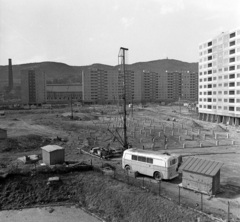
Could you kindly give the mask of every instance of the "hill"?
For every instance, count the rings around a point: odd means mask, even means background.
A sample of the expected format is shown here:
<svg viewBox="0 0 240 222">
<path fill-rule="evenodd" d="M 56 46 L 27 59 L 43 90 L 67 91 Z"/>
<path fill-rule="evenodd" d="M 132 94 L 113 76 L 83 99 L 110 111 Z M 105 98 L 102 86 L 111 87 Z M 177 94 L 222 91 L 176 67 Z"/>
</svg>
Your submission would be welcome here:
<svg viewBox="0 0 240 222">
<path fill-rule="evenodd" d="M 95 68 L 108 69 L 117 69 L 119 66 L 111 66 L 103 64 L 96 63 L 88 66 L 70 66 L 66 64 L 62 63 L 54 62 L 42 62 L 40 63 L 31 63 L 27 64 L 13 65 L 13 72 L 14 82 L 20 82 L 20 71 L 24 69 L 36 68 L 44 70 L 47 76 L 47 81 L 50 83 L 72 83 L 81 82 L 81 73 L 87 69 L 91 67 Z M 164 60 L 159 60 L 144 62 L 140 62 L 132 64 L 127 65 L 127 68 L 135 71 L 140 70 L 145 70 L 157 72 L 159 73 L 167 71 L 189 71 L 198 72 L 198 63 L 189 63 L 176 60 L 168 59 L 162 59 Z M 8 66 L 0 66 L 0 82 L 7 84 L 8 76 Z"/>
</svg>

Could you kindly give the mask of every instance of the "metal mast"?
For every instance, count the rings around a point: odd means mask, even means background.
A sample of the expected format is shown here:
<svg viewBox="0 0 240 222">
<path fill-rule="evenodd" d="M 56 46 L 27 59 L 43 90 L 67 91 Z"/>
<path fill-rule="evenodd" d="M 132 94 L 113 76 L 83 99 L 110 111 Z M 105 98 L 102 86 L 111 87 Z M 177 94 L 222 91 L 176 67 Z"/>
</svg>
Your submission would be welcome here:
<svg viewBox="0 0 240 222">
<path fill-rule="evenodd" d="M 123 111 L 124 128 L 124 143 L 123 145 L 125 149 L 128 149 L 127 134 L 126 117 L 127 114 L 126 109 L 126 86 L 125 82 L 126 84 L 125 67 L 125 51 L 129 50 L 128 49 L 123 47 L 121 47 L 119 53 L 118 58 L 121 58 L 121 62 L 123 74 L 123 102 L 124 102 L 123 106 L 124 112 Z"/>
</svg>

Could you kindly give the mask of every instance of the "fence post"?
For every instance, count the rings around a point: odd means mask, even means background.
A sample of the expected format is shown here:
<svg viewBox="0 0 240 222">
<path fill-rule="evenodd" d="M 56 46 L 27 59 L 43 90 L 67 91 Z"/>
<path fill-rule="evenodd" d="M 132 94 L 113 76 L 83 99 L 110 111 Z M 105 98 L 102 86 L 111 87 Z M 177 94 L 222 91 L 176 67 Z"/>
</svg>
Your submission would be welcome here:
<svg viewBox="0 0 240 222">
<path fill-rule="evenodd" d="M 227 218 L 227 222 L 230 222 L 230 216 L 229 218 L 230 212 L 230 204 L 228 200 L 228 207 Z"/>
</svg>

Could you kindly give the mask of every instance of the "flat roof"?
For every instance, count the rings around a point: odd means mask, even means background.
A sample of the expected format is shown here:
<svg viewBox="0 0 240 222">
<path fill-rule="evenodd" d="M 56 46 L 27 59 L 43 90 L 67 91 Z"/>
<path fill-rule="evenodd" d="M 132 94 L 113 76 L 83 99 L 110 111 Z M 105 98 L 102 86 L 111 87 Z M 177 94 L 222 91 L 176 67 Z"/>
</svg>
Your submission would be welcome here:
<svg viewBox="0 0 240 222">
<path fill-rule="evenodd" d="M 58 150 L 64 150 L 64 148 L 57 145 L 46 145 L 48 146 L 41 147 L 41 149 L 47 151 L 48 152 L 52 152 Z"/>
<path fill-rule="evenodd" d="M 214 176 L 219 171 L 223 164 L 223 163 L 215 161 L 209 160 L 194 157 L 190 157 L 185 161 L 183 163 L 178 170 L 183 171 L 187 171 L 196 173 L 210 176 Z"/>
</svg>

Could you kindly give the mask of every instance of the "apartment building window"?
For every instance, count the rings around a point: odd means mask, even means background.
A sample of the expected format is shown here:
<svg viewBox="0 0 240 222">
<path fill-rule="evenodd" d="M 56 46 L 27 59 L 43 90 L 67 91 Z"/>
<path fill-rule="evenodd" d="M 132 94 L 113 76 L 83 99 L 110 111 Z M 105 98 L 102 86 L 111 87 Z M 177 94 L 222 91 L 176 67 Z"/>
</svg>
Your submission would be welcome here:
<svg viewBox="0 0 240 222">
<path fill-rule="evenodd" d="M 212 67 L 212 63 L 208 63 L 208 67 Z"/>
<path fill-rule="evenodd" d="M 218 86 L 221 87 L 222 87 L 222 83 L 219 83 Z"/>
<path fill-rule="evenodd" d="M 216 102 L 216 99 L 213 99 L 213 102 Z"/>
<path fill-rule="evenodd" d="M 224 110 L 227 110 L 228 107 L 226 106 L 224 106 Z"/>
<path fill-rule="evenodd" d="M 202 106 L 205 108 L 206 108 L 206 105 Z"/>
<path fill-rule="evenodd" d="M 226 67 L 225 66 L 224 71 L 228 71 L 228 67 Z"/>
<path fill-rule="evenodd" d="M 208 81 L 212 81 L 212 77 L 210 77 L 209 76 Z"/>
<path fill-rule="evenodd" d="M 222 102 L 222 99 L 220 98 L 217 100 L 220 102 Z"/>
<path fill-rule="evenodd" d="M 208 98 L 207 102 L 212 102 L 212 99 L 210 98 Z"/>
<path fill-rule="evenodd" d="M 228 79 L 228 75 L 224 75 L 224 79 Z"/>
<path fill-rule="evenodd" d="M 205 93 L 204 91 L 204 95 L 207 95 L 206 91 Z"/>
<path fill-rule="evenodd" d="M 212 109 L 212 106 L 210 105 L 207 106 L 208 109 Z"/>
<path fill-rule="evenodd" d="M 222 107 L 220 106 L 218 106 L 218 109 L 222 109 Z"/>
<path fill-rule="evenodd" d="M 235 82 L 230 82 L 229 85 L 229 87 L 234 87 L 235 86 Z"/>
<path fill-rule="evenodd" d="M 216 106 L 213 106 L 213 109 L 216 109 Z"/>
<path fill-rule="evenodd" d="M 236 111 L 240 111 L 240 107 L 236 107 Z"/>
<path fill-rule="evenodd" d="M 228 44 L 231 46 L 235 45 L 235 41 L 232 41 Z"/>
<path fill-rule="evenodd" d="M 208 70 L 208 74 L 212 74 L 212 70 Z"/>
<path fill-rule="evenodd" d="M 202 105 L 198 106 L 201 108 L 202 108 Z"/>
<path fill-rule="evenodd" d="M 235 57 L 233 57 L 229 59 L 229 62 L 235 62 Z"/>
<path fill-rule="evenodd" d="M 224 95 L 227 95 L 228 93 L 228 91 L 224 91 Z"/>
<path fill-rule="evenodd" d="M 221 80 L 222 78 L 222 76 L 219 76 L 218 79 Z"/>
<path fill-rule="evenodd" d="M 228 101 L 228 99 L 224 99 L 224 102 L 227 103 Z"/>
<path fill-rule="evenodd" d="M 213 80 L 216 80 L 217 78 L 218 77 L 213 77 Z"/>
<path fill-rule="evenodd" d="M 224 87 L 227 87 L 228 85 L 228 83 L 224 83 Z"/>
<path fill-rule="evenodd" d="M 212 49 L 208 49 L 208 53 L 212 53 Z"/>
<path fill-rule="evenodd" d="M 212 42 L 208 42 L 208 46 L 211 46 L 212 44 Z"/>
<path fill-rule="evenodd" d="M 234 103 L 236 101 L 233 99 L 229 99 L 229 103 Z"/>
<path fill-rule="evenodd" d="M 229 109 L 229 111 L 234 111 L 234 107 L 230 106 Z"/>
<path fill-rule="evenodd" d="M 235 49 L 231 49 L 229 52 L 230 55 L 235 53 Z"/>
<path fill-rule="evenodd" d="M 229 95 L 234 95 L 235 93 L 234 89 L 233 91 L 232 89 L 230 92 L 229 90 Z"/>
<path fill-rule="evenodd" d="M 235 78 L 235 74 L 230 74 L 229 77 L 229 79 L 234 79 Z"/>
<path fill-rule="evenodd" d="M 208 95 L 212 95 L 212 92 L 210 91 L 208 91 Z"/>
<path fill-rule="evenodd" d="M 233 33 L 232 33 L 228 36 L 231 38 L 232 38 L 236 36 L 235 32 Z"/>
<path fill-rule="evenodd" d="M 212 60 L 212 56 L 208 56 L 208 60 Z"/>
<path fill-rule="evenodd" d="M 216 91 L 213 91 L 213 95 L 216 95 Z"/>
<path fill-rule="evenodd" d="M 240 82 L 237 82 L 237 86 L 240 86 Z"/>
<path fill-rule="evenodd" d="M 237 90 L 237 94 L 240 94 L 240 90 Z"/>
<path fill-rule="evenodd" d="M 222 95 L 222 91 L 218 91 L 219 96 L 221 93 Z"/>
<path fill-rule="evenodd" d="M 236 99 L 236 102 L 239 103 L 240 103 L 240 99 Z"/>
</svg>

